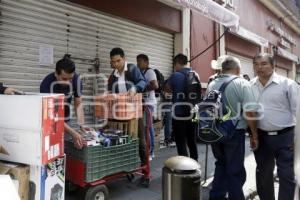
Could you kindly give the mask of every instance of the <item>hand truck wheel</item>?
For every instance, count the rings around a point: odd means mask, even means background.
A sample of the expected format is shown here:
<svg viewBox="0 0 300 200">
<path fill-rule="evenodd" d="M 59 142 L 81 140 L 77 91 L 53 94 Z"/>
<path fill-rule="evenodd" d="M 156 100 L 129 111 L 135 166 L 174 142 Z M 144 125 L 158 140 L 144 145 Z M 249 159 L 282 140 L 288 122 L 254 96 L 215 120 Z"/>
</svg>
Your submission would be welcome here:
<svg viewBox="0 0 300 200">
<path fill-rule="evenodd" d="M 127 174 L 126 177 L 129 182 L 133 182 L 133 181 L 135 178 L 134 174 Z"/>
<path fill-rule="evenodd" d="M 76 185 L 69 181 L 66 181 L 65 185 L 66 189 L 66 192 L 70 194 L 76 192 L 79 188 L 80 187 Z"/>
<path fill-rule="evenodd" d="M 88 188 L 86 192 L 85 199 L 86 200 L 108 200 L 108 190 L 106 186 L 104 185 L 96 185 L 98 186 L 93 186 Z"/>
<path fill-rule="evenodd" d="M 148 178 L 142 177 L 140 181 L 140 185 L 146 188 L 149 188 L 150 184 L 150 178 Z"/>
</svg>

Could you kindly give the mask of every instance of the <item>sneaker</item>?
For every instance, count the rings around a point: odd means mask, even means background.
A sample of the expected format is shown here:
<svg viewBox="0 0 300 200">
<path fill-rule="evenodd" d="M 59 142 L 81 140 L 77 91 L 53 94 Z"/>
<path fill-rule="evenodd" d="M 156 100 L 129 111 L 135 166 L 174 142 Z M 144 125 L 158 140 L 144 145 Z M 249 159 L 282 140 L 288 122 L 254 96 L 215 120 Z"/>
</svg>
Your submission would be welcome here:
<svg viewBox="0 0 300 200">
<path fill-rule="evenodd" d="M 167 147 L 175 147 L 176 146 L 175 142 L 171 137 L 170 139 L 166 139 L 164 142 Z"/>
</svg>

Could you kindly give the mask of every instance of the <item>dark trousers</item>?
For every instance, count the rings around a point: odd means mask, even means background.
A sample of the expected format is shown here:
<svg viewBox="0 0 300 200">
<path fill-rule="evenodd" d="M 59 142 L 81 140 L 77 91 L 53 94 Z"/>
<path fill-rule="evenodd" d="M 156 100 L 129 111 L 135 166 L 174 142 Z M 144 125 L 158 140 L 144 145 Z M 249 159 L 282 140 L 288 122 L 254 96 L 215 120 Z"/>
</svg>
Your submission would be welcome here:
<svg viewBox="0 0 300 200">
<path fill-rule="evenodd" d="M 257 165 L 256 174 L 256 178 L 257 190 L 260 200 L 275 200 L 274 189 L 274 183 L 273 174 L 275 163 L 276 161 L 277 168 L 277 172 L 279 179 L 279 189 L 278 200 L 293 200 L 295 188 L 294 165 L 294 152 L 293 148 L 294 136 L 294 129 L 293 129 L 279 135 L 274 136 L 270 136 L 258 130 L 259 140 L 259 148 L 254 152 Z"/>
<path fill-rule="evenodd" d="M 178 155 L 190 157 L 197 161 L 198 161 L 198 154 L 196 140 L 196 128 L 195 123 L 193 123 L 189 120 L 177 120 L 173 119 L 172 123 L 173 125 L 173 131 L 177 148 Z M 189 152 L 189 154 L 187 150 L 187 146 L 188 146 Z"/>
<path fill-rule="evenodd" d="M 242 188 L 246 180 L 246 173 L 244 165 L 245 147 L 245 130 L 240 129 L 236 131 L 232 138 L 218 143 L 214 143 L 211 145 L 214 157 L 216 158 L 215 167 L 214 179 L 212 184 L 212 188 L 210 192 L 210 200 L 220 200 L 225 199 L 227 193 L 230 200 L 243 200 L 245 199 Z"/>
</svg>

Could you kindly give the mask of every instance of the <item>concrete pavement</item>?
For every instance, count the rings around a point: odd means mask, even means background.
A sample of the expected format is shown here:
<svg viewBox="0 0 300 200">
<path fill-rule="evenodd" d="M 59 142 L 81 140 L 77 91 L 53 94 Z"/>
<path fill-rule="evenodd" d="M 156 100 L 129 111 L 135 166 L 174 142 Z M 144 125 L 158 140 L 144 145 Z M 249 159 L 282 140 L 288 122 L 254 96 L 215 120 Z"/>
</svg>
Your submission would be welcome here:
<svg viewBox="0 0 300 200">
<path fill-rule="evenodd" d="M 109 200 L 141 200 L 139 199 L 147 200 L 162 200 L 162 192 L 161 177 L 163 164 L 166 159 L 177 154 L 176 148 L 164 148 L 160 149 L 151 163 L 151 167 L 152 179 L 149 188 L 144 188 L 139 185 L 139 179 L 138 175 L 133 182 L 129 182 L 126 178 L 124 178 L 108 183 L 107 186 L 109 190 Z M 245 194 L 248 196 L 255 191 L 255 163 L 254 159 L 253 154 L 249 149 L 249 142 L 247 138 L 246 147 L 246 152 L 245 163 L 247 174 L 247 179 L 246 183 L 244 187 Z M 209 146 L 208 159 L 208 179 L 204 185 L 202 189 L 202 200 L 208 200 L 208 196 L 211 183 L 213 179 L 214 165 L 215 160 L 213 157 Z M 206 148 L 204 144 L 198 144 L 199 160 L 200 165 L 201 163 L 202 177 L 202 181 L 204 178 L 204 172 L 205 150 Z M 70 194 L 66 196 L 66 200 L 84 200 L 84 191 L 77 191 L 76 193 Z"/>
</svg>

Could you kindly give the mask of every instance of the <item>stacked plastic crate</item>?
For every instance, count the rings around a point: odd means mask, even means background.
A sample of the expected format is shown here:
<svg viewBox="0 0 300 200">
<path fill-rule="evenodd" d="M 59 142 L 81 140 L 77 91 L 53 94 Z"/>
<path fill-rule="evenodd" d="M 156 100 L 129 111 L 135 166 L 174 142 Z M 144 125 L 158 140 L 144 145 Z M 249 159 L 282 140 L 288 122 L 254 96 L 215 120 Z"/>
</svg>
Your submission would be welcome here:
<svg viewBox="0 0 300 200">
<path fill-rule="evenodd" d="M 97 146 L 87 146 L 80 150 L 75 148 L 72 142 L 65 142 L 66 147 L 65 149 L 67 156 L 67 166 L 66 175 L 68 180 L 75 184 L 83 187 L 90 183 L 94 183 L 106 177 L 119 173 L 124 173 L 132 171 L 136 169 L 140 166 L 140 161 L 139 157 L 137 132 L 138 130 L 138 120 L 142 115 L 142 95 L 138 94 L 133 96 L 126 94 L 107 94 L 100 96 L 95 97 L 95 117 L 102 119 L 107 119 L 109 128 L 116 129 L 122 129 L 124 133 L 130 135 L 128 143 L 111 146 L 95 145 Z"/>
</svg>

